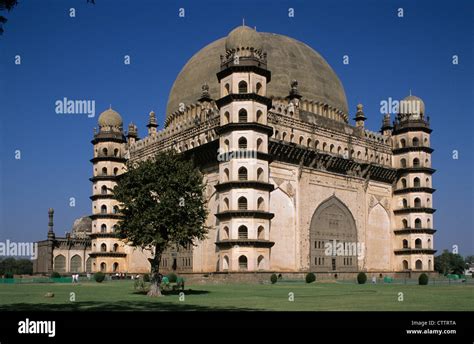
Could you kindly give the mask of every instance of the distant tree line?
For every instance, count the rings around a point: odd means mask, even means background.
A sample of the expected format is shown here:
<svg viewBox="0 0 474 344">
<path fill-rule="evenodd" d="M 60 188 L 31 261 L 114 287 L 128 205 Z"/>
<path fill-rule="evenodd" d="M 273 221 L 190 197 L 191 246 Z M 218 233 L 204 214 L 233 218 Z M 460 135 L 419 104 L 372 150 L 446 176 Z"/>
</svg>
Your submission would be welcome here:
<svg viewBox="0 0 474 344">
<path fill-rule="evenodd" d="M 3 276 L 7 274 L 33 274 L 33 262 L 29 259 L 4 258 L 5 259 L 0 259 L 0 275 Z"/>
<path fill-rule="evenodd" d="M 474 256 L 472 255 L 468 256 L 464 259 L 461 255 L 449 252 L 448 250 L 444 250 L 440 255 L 434 257 L 434 269 L 441 274 L 445 275 L 450 274 L 464 274 L 465 269 L 469 268 L 469 265 L 474 263 Z"/>
</svg>

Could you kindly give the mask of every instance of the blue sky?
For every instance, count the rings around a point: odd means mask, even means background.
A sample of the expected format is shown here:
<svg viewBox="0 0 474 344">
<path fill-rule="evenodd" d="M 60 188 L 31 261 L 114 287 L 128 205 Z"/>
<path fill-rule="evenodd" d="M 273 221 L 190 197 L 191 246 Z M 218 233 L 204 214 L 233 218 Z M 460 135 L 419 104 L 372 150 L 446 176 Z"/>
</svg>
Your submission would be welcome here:
<svg viewBox="0 0 474 344">
<path fill-rule="evenodd" d="M 59 115 L 55 113 L 55 101 L 63 98 L 96 100 L 96 114 L 111 106 L 123 115 L 125 125 L 132 121 L 138 125 L 141 136 L 145 134 L 148 112 L 153 109 L 162 125 L 169 91 L 175 78 L 187 60 L 203 46 L 225 35 L 245 19 L 246 24 L 257 27 L 258 31 L 273 32 L 290 36 L 306 43 L 319 52 L 335 70 L 344 85 L 352 119 L 357 102 L 363 103 L 369 129 L 378 131 L 381 123 L 380 102 L 389 98 L 401 99 L 411 91 L 425 101 L 427 114 L 431 117 L 433 157 L 435 195 L 435 248 L 439 250 L 458 245 L 462 254 L 474 254 L 473 223 L 473 142 L 472 138 L 473 60 L 474 6 L 472 1 L 233 1 L 124 1 L 96 0 L 96 5 L 87 4 L 85 0 L 23 1 L 11 12 L 6 14 L 8 21 L 0 38 L 0 143 L 0 240 L 32 241 L 45 238 L 47 230 L 47 208 L 55 208 L 55 231 L 60 235 L 69 230 L 75 218 L 90 214 L 91 175 L 92 135 L 97 119 L 81 115 Z M 131 55 L 131 65 L 123 65 L 124 55 Z M 70 7 L 76 8 L 76 18 L 69 18 Z M 397 17 L 397 8 L 404 8 L 404 18 Z M 452 150 L 459 150 L 459 160 L 452 159 Z M 21 55 L 21 65 L 15 65 L 15 55 Z M 343 55 L 349 55 L 349 65 L 343 65 Z M 15 150 L 21 150 L 21 160 L 15 160 Z M 185 8 L 185 18 L 178 16 L 179 8 Z M 75 208 L 69 205 L 70 196 L 75 198 Z M 453 65 L 453 54 L 458 56 L 459 64 Z M 294 17 L 288 17 L 289 8 L 294 8 Z"/>
</svg>

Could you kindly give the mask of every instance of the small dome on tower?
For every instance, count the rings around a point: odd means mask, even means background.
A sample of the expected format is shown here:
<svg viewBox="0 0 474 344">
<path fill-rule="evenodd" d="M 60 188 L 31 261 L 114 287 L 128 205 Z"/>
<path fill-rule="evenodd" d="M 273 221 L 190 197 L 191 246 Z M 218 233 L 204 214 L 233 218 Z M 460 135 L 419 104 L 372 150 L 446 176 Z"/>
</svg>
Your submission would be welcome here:
<svg viewBox="0 0 474 344">
<path fill-rule="evenodd" d="M 410 94 L 410 95 L 404 98 L 400 103 L 400 108 L 399 112 L 403 114 L 407 114 L 420 112 L 418 113 L 420 114 L 424 114 L 425 112 L 425 105 L 422 99 L 416 96 Z"/>
<path fill-rule="evenodd" d="M 123 123 L 122 119 L 119 113 L 114 110 L 110 108 L 101 113 L 98 119 L 99 126 L 104 127 L 102 126 L 106 126 L 121 127 Z"/>
<path fill-rule="evenodd" d="M 255 50 L 262 51 L 263 45 L 262 41 L 261 36 L 256 30 L 244 25 L 236 28 L 230 32 L 226 39 L 225 43 L 225 47 L 226 51 L 230 51 L 245 48 L 252 48 Z"/>
</svg>

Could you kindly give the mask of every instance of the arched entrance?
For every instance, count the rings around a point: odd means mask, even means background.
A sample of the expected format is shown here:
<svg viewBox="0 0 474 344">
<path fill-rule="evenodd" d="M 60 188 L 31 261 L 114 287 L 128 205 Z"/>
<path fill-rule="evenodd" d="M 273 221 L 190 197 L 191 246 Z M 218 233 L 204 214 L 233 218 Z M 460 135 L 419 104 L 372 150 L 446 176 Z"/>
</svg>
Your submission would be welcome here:
<svg viewBox="0 0 474 344">
<path fill-rule="evenodd" d="M 313 214 L 310 227 L 310 270 L 318 272 L 347 271 L 357 271 L 357 228 L 353 217 L 349 209 L 337 197 L 333 196 L 320 204 Z"/>
</svg>

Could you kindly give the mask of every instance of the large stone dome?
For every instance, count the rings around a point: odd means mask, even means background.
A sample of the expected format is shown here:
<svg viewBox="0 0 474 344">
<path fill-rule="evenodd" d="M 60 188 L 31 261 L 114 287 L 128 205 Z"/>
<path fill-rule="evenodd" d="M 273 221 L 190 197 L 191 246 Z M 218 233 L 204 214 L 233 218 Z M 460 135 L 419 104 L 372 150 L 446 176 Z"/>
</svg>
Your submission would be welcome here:
<svg viewBox="0 0 474 344">
<path fill-rule="evenodd" d="M 299 85 L 298 90 L 304 98 L 325 103 L 347 114 L 348 108 L 344 89 L 338 77 L 322 56 L 305 44 L 292 38 L 282 35 L 270 33 L 259 33 L 249 29 L 261 37 L 263 51 L 267 53 L 267 66 L 272 74 L 272 79 L 267 88 L 267 97 L 285 97 L 289 94 L 291 81 L 297 79 Z M 185 65 L 174 82 L 168 99 L 167 112 L 168 116 L 178 110 L 180 102 L 186 105 L 194 103 L 200 98 L 202 85 L 208 83 L 211 97 L 215 100 L 219 98 L 218 82 L 216 74 L 220 69 L 220 55 L 225 55 L 226 49 L 226 36 L 208 45 L 195 54 Z M 236 33 L 233 29 L 232 41 L 239 42 L 244 34 L 248 36 L 250 32 L 240 30 Z M 257 40 L 252 32 L 251 40 Z M 227 43 L 229 49 L 229 39 Z"/>
</svg>

